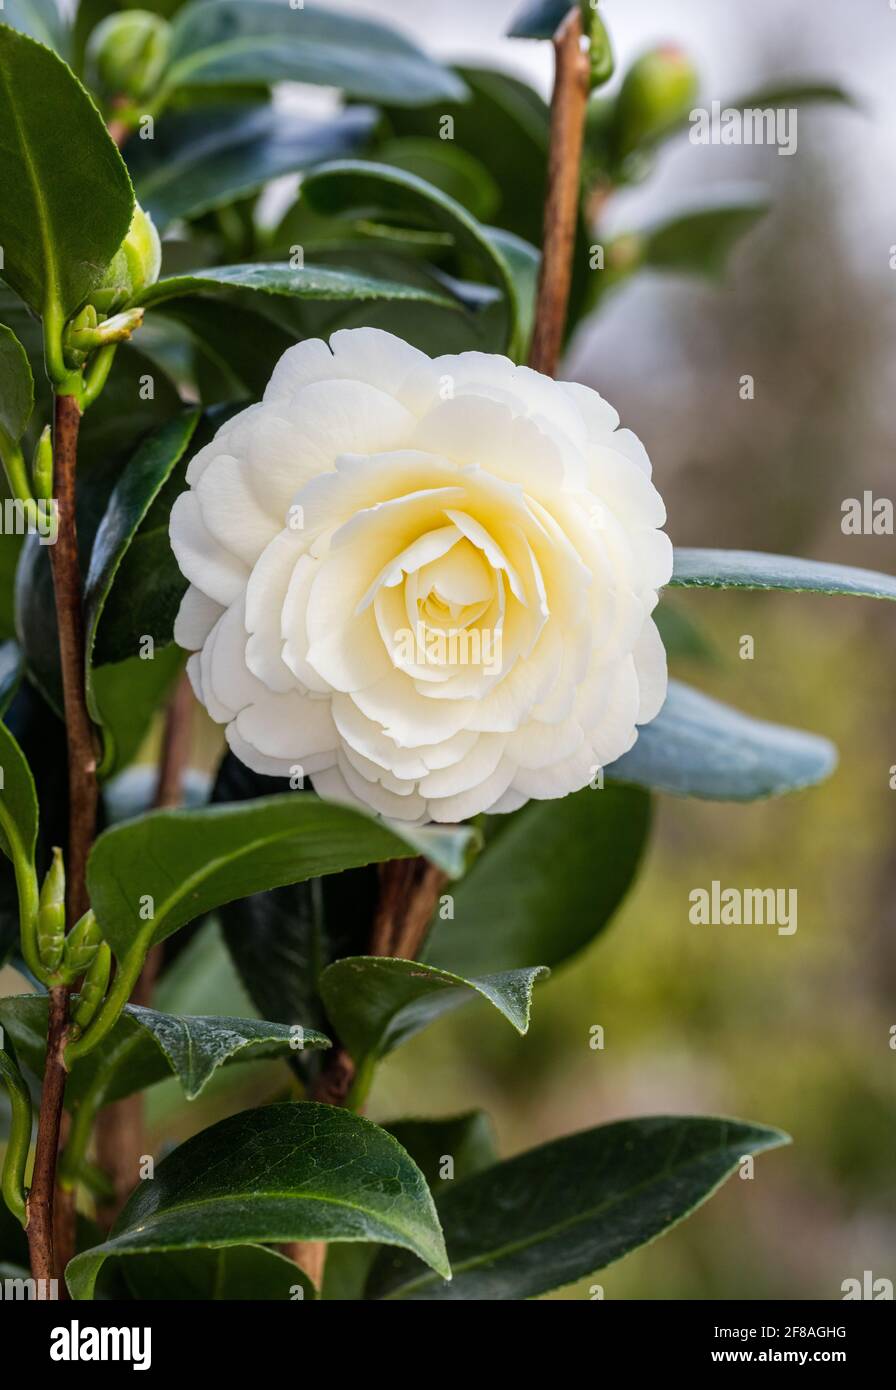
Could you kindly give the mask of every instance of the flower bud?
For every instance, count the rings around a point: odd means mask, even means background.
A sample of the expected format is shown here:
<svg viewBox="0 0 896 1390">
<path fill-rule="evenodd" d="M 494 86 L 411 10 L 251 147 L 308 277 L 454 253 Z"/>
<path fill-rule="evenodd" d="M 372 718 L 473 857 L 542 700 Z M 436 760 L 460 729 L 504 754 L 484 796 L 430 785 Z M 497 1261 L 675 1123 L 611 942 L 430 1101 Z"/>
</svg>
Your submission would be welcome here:
<svg viewBox="0 0 896 1390">
<path fill-rule="evenodd" d="M 638 147 L 652 143 L 671 127 L 687 116 L 697 95 L 698 85 L 696 70 L 685 52 L 674 44 L 665 44 L 642 55 L 627 72 L 616 103 L 615 120 L 615 151 L 617 158 L 623 159 Z"/>
<path fill-rule="evenodd" d="M 105 996 L 111 972 L 111 949 L 105 941 L 101 943 L 83 981 L 76 1005 L 72 1015 L 74 1023 L 83 1030 L 88 1026 Z"/>
<path fill-rule="evenodd" d="M 50 426 L 45 425 L 39 437 L 33 453 L 31 469 L 34 497 L 39 500 L 50 500 L 53 494 L 53 455 Z"/>
<path fill-rule="evenodd" d="M 58 847 L 53 849 L 53 858 L 40 890 L 37 923 L 38 952 L 42 963 L 49 971 L 56 971 L 62 958 L 65 938 L 65 872 L 62 852 Z"/>
<path fill-rule="evenodd" d="M 127 235 L 113 258 L 99 286 L 91 295 L 92 304 L 100 313 L 111 314 L 122 307 L 144 288 L 158 280 L 161 264 L 161 246 L 159 237 L 151 217 L 137 203 Z"/>
<path fill-rule="evenodd" d="M 163 18 L 146 10 L 134 9 L 109 15 L 94 30 L 88 43 L 86 61 L 88 80 L 92 86 L 110 98 L 123 96 L 139 100 L 151 94 L 158 86 L 168 59 L 170 47 L 170 26 Z"/>
<path fill-rule="evenodd" d="M 102 940 L 101 932 L 93 910 L 89 908 L 65 939 L 62 963 L 63 969 L 69 978 L 73 978 L 89 969 L 96 955 Z"/>
</svg>

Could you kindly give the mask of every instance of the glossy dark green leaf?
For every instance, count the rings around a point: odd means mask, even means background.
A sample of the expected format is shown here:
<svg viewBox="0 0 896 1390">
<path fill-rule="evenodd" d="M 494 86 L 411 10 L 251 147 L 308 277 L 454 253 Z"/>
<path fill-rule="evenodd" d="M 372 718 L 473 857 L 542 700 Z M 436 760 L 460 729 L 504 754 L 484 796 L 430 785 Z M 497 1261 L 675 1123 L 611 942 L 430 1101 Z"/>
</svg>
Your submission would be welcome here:
<svg viewBox="0 0 896 1390">
<path fill-rule="evenodd" d="M 171 550 L 169 531 L 170 510 L 176 497 L 184 490 L 186 468 L 190 458 L 212 438 L 222 424 L 236 412 L 238 405 L 214 405 L 202 413 L 185 449 L 178 449 L 178 438 L 188 427 L 188 419 L 182 412 L 176 421 L 169 420 L 155 435 L 145 437 L 124 469 L 129 470 L 140 455 L 144 464 L 135 480 L 135 493 L 139 499 L 139 476 L 144 476 L 148 490 L 144 495 L 147 502 L 137 528 L 127 542 L 97 623 L 93 653 L 93 681 L 100 685 L 107 677 L 107 663 L 133 662 L 150 636 L 158 661 L 161 649 L 173 642 L 173 624 L 187 584 Z M 225 308 L 212 302 L 188 301 L 194 308 Z M 173 449 L 175 456 L 171 467 L 166 469 L 165 452 Z M 229 331 L 239 331 L 239 317 L 231 319 Z M 177 657 L 170 652 L 165 659 L 177 666 Z M 154 483 L 167 470 L 167 476 L 157 488 Z"/>
<path fill-rule="evenodd" d="M 740 239 L 767 213 L 771 203 L 765 190 L 760 192 L 744 191 L 736 198 L 733 190 L 717 198 L 715 205 L 686 212 L 653 227 L 643 234 L 643 264 L 653 269 L 691 273 L 718 279 L 725 269 L 731 252 Z"/>
<path fill-rule="evenodd" d="M 326 1031 L 327 1017 L 318 989 L 319 975 L 334 959 L 366 950 L 379 897 L 379 874 L 374 864 L 253 894 L 221 906 L 218 914 L 229 954 L 249 995 L 263 1017 L 286 1022 L 299 1018 Z M 251 771 L 231 754 L 226 755 L 219 769 L 211 795 L 212 803 L 244 802 L 262 796 L 288 792 L 287 780 L 268 777 Z M 300 1055 L 296 1060 L 304 1077 L 313 1079 L 321 1059 L 318 1053 Z"/>
<path fill-rule="evenodd" d="M 489 222 L 498 208 L 500 195 L 496 182 L 482 163 L 470 152 L 457 146 L 456 142 L 432 138 L 397 137 L 388 140 L 378 147 L 376 156 L 379 163 L 403 170 L 436 187 L 465 207 L 480 222 Z"/>
<path fill-rule="evenodd" d="M 280 357 L 296 340 L 296 336 L 253 308 L 227 300 L 201 296 L 165 301 L 158 308 L 154 317 L 156 325 L 172 320 L 186 329 L 193 341 L 193 349 L 197 362 L 197 378 L 202 382 L 201 397 L 206 404 L 242 401 L 261 398 Z M 211 367 L 216 379 L 210 386 L 205 367 Z M 160 534 L 159 543 L 166 539 Z"/>
<path fill-rule="evenodd" d="M 132 140 L 124 151 L 139 200 L 162 230 L 177 217 L 194 217 L 261 188 L 269 180 L 357 151 L 371 134 L 376 114 L 367 107 L 351 107 L 322 121 L 309 120 L 308 116 L 267 105 L 260 107 L 213 107 L 166 116 L 157 122 L 153 141 Z"/>
<path fill-rule="evenodd" d="M 69 1263 L 65 1276 L 74 1299 L 90 1298 L 98 1272 L 106 1258 L 169 1250 L 295 1241 L 375 1241 L 411 1250 L 444 1278 L 450 1277 L 441 1231 L 424 1177 L 395 1139 L 366 1119 L 335 1107 L 306 1102 L 273 1105 L 231 1116 L 184 1143 L 157 1167 L 154 1181 L 140 1184 L 117 1221 L 108 1240 Z"/>
<path fill-rule="evenodd" d="M 462 871 L 464 854 L 471 837 L 470 830 L 394 827 L 352 809 L 297 792 L 231 806 L 214 806 L 192 811 L 159 811 L 112 828 L 99 837 L 91 852 L 87 873 L 91 902 L 106 937 L 119 960 L 136 940 L 159 941 L 181 926 L 222 904 L 255 892 L 373 862 L 423 854 L 454 876 Z"/>
<path fill-rule="evenodd" d="M 493 1124 L 484 1111 L 472 1111 L 465 1114 L 444 1118 L 411 1119 L 390 1123 L 387 1127 L 420 1167 L 432 1191 L 436 1193 L 446 1190 L 451 1184 L 483 1171 L 498 1160 Z M 447 1175 L 446 1159 L 451 1159 L 451 1174 Z"/>
<path fill-rule="evenodd" d="M 0 186 L 4 190 L 0 206 L 0 243 L 4 248 L 3 278 L 39 315 L 54 304 L 64 318 L 76 309 L 102 275 L 128 229 L 133 207 L 133 194 L 125 166 L 92 101 L 62 60 L 42 45 L 8 27 L 0 26 Z"/>
<path fill-rule="evenodd" d="M 449 234 L 458 253 L 470 257 L 478 266 L 485 280 L 504 293 L 508 308 L 507 342 L 512 346 L 519 343 L 521 314 L 520 289 L 499 239 L 491 237 L 486 229 L 460 204 L 437 188 L 410 173 L 383 165 L 356 161 L 337 161 L 311 171 L 303 181 L 302 195 L 313 211 L 328 216 L 341 216 L 376 221 L 380 218 L 407 219 L 410 226 L 424 225 Z"/>
<path fill-rule="evenodd" d="M 107 778 L 128 765 L 136 755 L 150 726 L 153 716 L 171 695 L 185 663 L 185 655 L 172 645 L 155 653 L 151 660 L 136 656 L 96 668 L 91 674 L 92 704 L 103 729 L 103 757 L 97 773 L 102 778 Z"/>
<path fill-rule="evenodd" d="M 12 330 L 0 323 L 0 438 L 3 432 L 16 444 L 24 433 L 32 412 L 34 401 L 34 381 L 27 353 Z"/>
<path fill-rule="evenodd" d="M 415 961 L 388 957 L 354 956 L 335 961 L 321 974 L 320 989 L 330 1020 L 360 1070 L 397 1047 L 446 1012 L 478 996 L 486 999 L 523 1035 L 528 1031 L 532 992 L 535 982 L 550 972 L 539 966 L 469 979 Z"/>
<path fill-rule="evenodd" d="M 463 67 L 459 70 L 470 91 L 470 99 L 463 103 L 437 104 L 419 108 L 389 108 L 387 116 L 391 127 L 398 136 L 440 140 L 445 115 L 453 121 L 454 145 L 472 154 L 486 168 L 500 192 L 500 203 L 492 219 L 532 244 L 541 245 L 549 131 L 549 110 L 544 100 L 530 85 L 505 73 L 482 68 Z"/>
<path fill-rule="evenodd" d="M 293 1301 L 317 1298 L 315 1286 L 290 1258 L 261 1245 L 244 1245 L 214 1249 L 198 1249 L 132 1257 L 121 1262 L 127 1286 L 135 1298 L 154 1302 L 211 1301 Z"/>
<path fill-rule="evenodd" d="M 116 483 L 94 541 L 85 589 L 87 697 L 92 716 L 104 733 L 104 750 L 99 772 L 103 777 L 125 761 L 120 746 L 122 726 L 128 724 L 128 705 L 135 686 L 147 689 L 146 675 L 159 675 L 149 693 L 154 704 L 180 667 L 176 653 L 144 660 L 134 648 L 118 657 L 128 666 L 114 673 L 95 666 L 97 634 L 105 606 L 124 555 L 168 477 L 188 447 L 199 420 L 199 412 L 192 409 L 174 418 L 142 443 Z M 149 630 L 148 614 L 137 613 L 138 624 L 142 621 L 144 633 Z M 160 668 L 151 673 L 144 669 L 161 659 Z M 134 595 L 129 592 L 127 602 L 133 605 Z"/>
<path fill-rule="evenodd" d="M 587 789 L 557 801 L 532 801 L 511 816 L 490 818 L 497 831 L 463 879 L 451 888 L 454 918 L 436 918 L 422 958 L 429 963 L 468 977 L 519 968 L 536 960 L 554 967 L 584 948 L 609 922 L 635 877 L 649 832 L 650 799 L 640 791 L 607 786 L 599 790 Z"/>
<path fill-rule="evenodd" d="M 513 1300 L 533 1297 L 590 1275 L 668 1230 L 708 1197 L 735 1171 L 743 1157 L 787 1144 L 789 1138 L 777 1130 L 732 1119 L 671 1116 L 624 1120 L 548 1143 L 447 1188 L 438 1203 L 453 1273 L 452 1283 L 445 1284 L 412 1258 L 384 1250 L 375 1265 L 367 1288 L 372 1297 L 387 1298 L 475 1300 Z"/>
<path fill-rule="evenodd" d="M 442 308 L 457 307 L 449 296 L 408 284 L 385 281 L 358 272 L 340 271 L 317 265 L 295 270 L 284 264 L 253 264 L 211 267 L 185 275 L 160 280 L 142 293 L 139 303 L 150 307 L 172 300 L 198 295 L 232 292 L 244 300 L 256 295 L 315 301 L 366 302 L 381 300 L 406 300 L 437 304 Z"/>
<path fill-rule="evenodd" d="M 396 1122 L 385 1126 L 408 1153 L 423 1173 L 431 1190 L 436 1196 L 450 1184 L 484 1170 L 497 1160 L 494 1131 L 488 1117 L 482 1110 L 442 1119 L 413 1119 Z M 379 1246 L 348 1242 L 328 1247 L 321 1297 L 328 1301 L 357 1301 L 362 1299 L 371 1268 L 378 1255 Z"/>
<path fill-rule="evenodd" d="M 463 82 L 395 30 L 357 15 L 336 13 L 308 5 L 294 8 L 285 0 L 255 0 L 248 6 L 237 0 L 201 0 L 180 11 L 174 22 L 170 65 L 164 79 L 167 86 L 257 82 L 294 81 L 336 87 L 355 98 L 406 105 L 442 99 L 463 99 Z"/>
<path fill-rule="evenodd" d="M 103 1043 L 74 1065 L 66 1091 L 66 1103 L 71 1109 L 90 1095 L 92 1106 L 112 1102 L 176 1074 L 187 1099 L 196 1099 L 219 1067 L 233 1062 L 252 1061 L 329 1047 L 327 1037 L 300 1024 L 287 1025 L 248 1018 L 174 1015 L 128 1004 Z M 30 995 L 0 999 L 0 1020 L 15 1043 L 19 1056 L 39 1078 L 43 1073 L 47 1026 L 47 997 Z"/>
<path fill-rule="evenodd" d="M 757 552 L 677 548 L 674 553 L 674 565 L 671 585 L 683 587 L 734 588 L 760 590 L 780 590 L 889 599 L 896 600 L 896 577 L 864 569 L 820 561 Z"/>
<path fill-rule="evenodd" d="M 836 748 L 826 738 L 752 718 L 676 681 L 670 681 L 667 699 L 657 718 L 640 729 L 637 742 L 629 752 L 605 770 L 609 778 L 675 794 L 715 800 L 750 801 L 797 790 L 825 779 L 837 764 Z"/>
<path fill-rule="evenodd" d="M 571 0 L 527 0 L 523 7 L 515 14 L 507 33 L 511 37 L 542 39 L 550 39 L 572 7 Z"/>
</svg>

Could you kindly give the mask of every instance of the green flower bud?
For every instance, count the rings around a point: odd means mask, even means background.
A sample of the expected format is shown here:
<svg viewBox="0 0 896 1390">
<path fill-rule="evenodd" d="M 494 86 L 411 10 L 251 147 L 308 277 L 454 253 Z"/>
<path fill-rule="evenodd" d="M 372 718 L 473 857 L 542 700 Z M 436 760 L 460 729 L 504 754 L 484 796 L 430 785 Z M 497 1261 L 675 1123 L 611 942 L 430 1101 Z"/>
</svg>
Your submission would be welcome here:
<svg viewBox="0 0 896 1390">
<path fill-rule="evenodd" d="M 89 969 L 103 940 L 93 909 L 88 909 L 65 939 L 62 963 L 62 967 L 68 978 L 73 978 Z"/>
<path fill-rule="evenodd" d="M 91 295 L 92 304 L 101 314 L 111 314 L 122 307 L 144 288 L 155 283 L 159 276 L 161 265 L 161 246 L 159 237 L 151 217 L 137 203 L 127 235 L 113 258 L 99 286 Z"/>
<path fill-rule="evenodd" d="M 49 971 L 56 971 L 62 961 L 65 938 L 65 872 L 62 851 L 54 847 L 52 861 L 40 891 L 37 919 L 37 930 L 38 952 L 42 963 Z"/>
<path fill-rule="evenodd" d="M 137 100 L 147 97 L 157 88 L 168 59 L 170 47 L 170 27 L 166 20 L 149 11 L 134 9 L 109 15 L 93 30 L 87 47 L 86 68 L 89 84 L 110 98 L 122 96 Z"/>
<path fill-rule="evenodd" d="M 695 68 L 684 51 L 674 44 L 665 44 L 642 55 L 627 72 L 616 103 L 615 122 L 615 154 L 622 159 L 639 147 L 651 144 L 688 115 L 697 96 L 698 80 Z"/>
<path fill-rule="evenodd" d="M 585 21 L 585 32 L 590 40 L 590 85 L 592 90 L 607 83 L 615 70 L 615 61 L 608 33 L 597 11 L 588 8 Z"/>
<path fill-rule="evenodd" d="M 83 1030 L 88 1026 L 105 996 L 111 972 L 111 949 L 106 942 L 102 941 L 83 981 L 77 1003 L 72 1014 L 74 1023 Z"/>
<path fill-rule="evenodd" d="M 53 454 L 50 425 L 45 425 L 38 439 L 32 459 L 31 471 L 34 496 L 39 500 L 50 500 L 53 494 Z"/>
</svg>

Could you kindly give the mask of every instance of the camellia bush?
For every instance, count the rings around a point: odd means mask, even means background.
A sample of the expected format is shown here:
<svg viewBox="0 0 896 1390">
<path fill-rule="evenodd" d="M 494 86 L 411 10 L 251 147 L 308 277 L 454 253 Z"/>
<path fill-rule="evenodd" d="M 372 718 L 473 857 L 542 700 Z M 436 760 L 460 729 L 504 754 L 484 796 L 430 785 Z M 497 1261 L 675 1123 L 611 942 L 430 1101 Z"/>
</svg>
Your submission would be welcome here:
<svg viewBox="0 0 896 1390">
<path fill-rule="evenodd" d="M 606 93 L 614 55 L 596 5 L 530 4 L 513 27 L 521 42 L 554 41 L 553 102 L 501 71 L 443 66 L 386 24 L 277 0 L 159 0 L 143 10 L 86 0 L 65 20 L 52 0 L 7 0 L 0 14 L 0 454 L 4 467 L 0 673 L 0 957 L 28 981 L 28 992 L 0 999 L 0 1071 L 8 1093 L 1 1261 L 39 1297 L 503 1300 L 537 1296 L 591 1274 L 679 1222 L 743 1161 L 788 1139 L 762 1121 L 683 1115 L 625 1118 L 502 1160 L 483 1114 L 410 1116 L 381 1127 L 363 1115 L 381 1059 L 446 1012 L 483 998 L 522 1035 L 542 978 L 573 961 L 607 925 L 639 870 L 654 793 L 744 802 L 808 786 L 830 773 L 836 754 L 824 737 L 760 722 L 666 676 L 687 634 L 668 594 L 674 587 L 785 589 L 894 599 L 894 579 L 800 558 L 671 547 L 661 495 L 663 470 L 595 390 L 554 379 L 564 342 L 611 291 L 646 268 L 715 276 L 767 206 L 754 190 L 602 240 L 603 213 L 619 188 L 648 177 L 657 147 L 685 131 L 700 85 L 687 55 L 668 46 L 643 54 Z M 190 1105 L 222 1067 L 279 1057 L 280 1099 L 230 1115 L 162 1155 L 146 1151 L 143 1092 L 173 1075 L 184 1093 L 177 1133 L 191 1132 Z M 847 94 L 813 77 L 780 91 L 732 98 L 735 108 L 849 102 Z M 198 701 L 221 733 L 210 786 L 191 768 L 190 720 Z M 311 118 L 272 99 L 286 80 L 339 89 L 331 116 Z M 234 1017 L 220 997 L 226 970 L 237 973 L 254 1007 Z M 300 174 L 292 202 L 260 198 L 274 178 Z"/>
</svg>

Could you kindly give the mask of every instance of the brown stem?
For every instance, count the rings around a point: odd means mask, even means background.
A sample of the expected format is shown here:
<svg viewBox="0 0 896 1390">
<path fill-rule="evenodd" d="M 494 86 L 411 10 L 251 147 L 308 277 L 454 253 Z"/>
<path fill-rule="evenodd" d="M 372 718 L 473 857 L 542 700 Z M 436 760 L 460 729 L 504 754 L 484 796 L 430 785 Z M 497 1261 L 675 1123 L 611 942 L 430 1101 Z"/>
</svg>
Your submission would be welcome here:
<svg viewBox="0 0 896 1390">
<path fill-rule="evenodd" d="M 85 646 L 75 510 L 75 480 L 80 408 L 75 397 L 56 396 L 54 448 L 54 489 L 59 535 L 50 550 L 58 632 L 68 750 L 69 792 L 69 840 L 66 861 L 66 896 L 67 914 L 70 928 L 87 909 L 86 863 L 94 835 L 98 795 L 95 734 L 85 702 Z"/>
<path fill-rule="evenodd" d="M 388 861 L 380 865 L 380 893 L 371 935 L 370 954 L 414 959 L 421 945 L 447 875 L 423 858 Z M 346 1048 L 338 1046 L 333 1049 L 312 1090 L 312 1099 L 337 1106 L 345 1105 L 356 1075 L 355 1063 Z M 321 1241 L 288 1243 L 282 1250 L 299 1265 L 319 1288 L 322 1282 L 326 1257 L 326 1243 Z"/>
<path fill-rule="evenodd" d="M 547 197 L 545 207 L 542 256 L 535 312 L 535 325 L 529 358 L 529 366 L 549 376 L 555 375 L 563 340 L 572 274 L 572 257 L 576 232 L 585 113 L 589 91 L 590 67 L 588 54 L 582 47 L 583 34 L 580 10 L 577 4 L 567 15 L 554 35 L 555 78 L 551 109 Z"/>
<path fill-rule="evenodd" d="M 137 1092 L 105 1107 L 99 1114 L 95 1128 L 96 1159 L 100 1168 L 112 1181 L 112 1193 L 109 1199 L 97 1204 L 96 1215 L 98 1223 L 105 1229 L 111 1226 L 134 1187 L 137 1179 L 137 1163 L 146 1149 L 144 1094 Z M 187 767 L 191 746 L 193 695 L 188 678 L 183 673 L 167 708 L 159 765 L 157 785 L 153 803 L 157 809 L 173 808 L 181 804 L 184 773 Z M 131 996 L 131 1002 L 146 1007 L 151 1005 L 154 987 L 162 964 L 163 947 L 157 944 L 149 952 Z"/>
<path fill-rule="evenodd" d="M 97 796 L 95 739 L 85 700 L 84 630 L 75 509 L 75 483 L 80 407 L 73 395 L 59 395 L 55 401 L 54 434 L 54 498 L 58 525 L 56 544 L 50 549 L 68 746 L 69 799 L 69 833 L 66 860 L 66 913 L 69 930 L 87 908 L 86 863 L 95 828 Z M 32 1269 L 35 1279 L 59 1279 L 59 1293 L 64 1297 L 63 1265 L 74 1249 L 74 1207 L 65 1202 L 54 1215 L 56 1171 L 60 1141 L 66 1073 L 63 1054 L 68 1033 L 68 988 L 58 987 L 50 991 L 47 1047 L 32 1180 L 27 1205 L 27 1231 Z"/>
<path fill-rule="evenodd" d="M 54 1203 L 55 1179 L 66 1075 L 63 1058 L 68 1026 L 68 990 L 62 986 L 50 991 L 47 1047 L 32 1178 L 27 1201 L 27 1231 L 32 1276 L 38 1281 L 38 1298 L 50 1298 L 49 1280 L 59 1280 L 59 1293 L 65 1296 L 56 1257 L 56 1235 L 54 1229 Z"/>
</svg>

